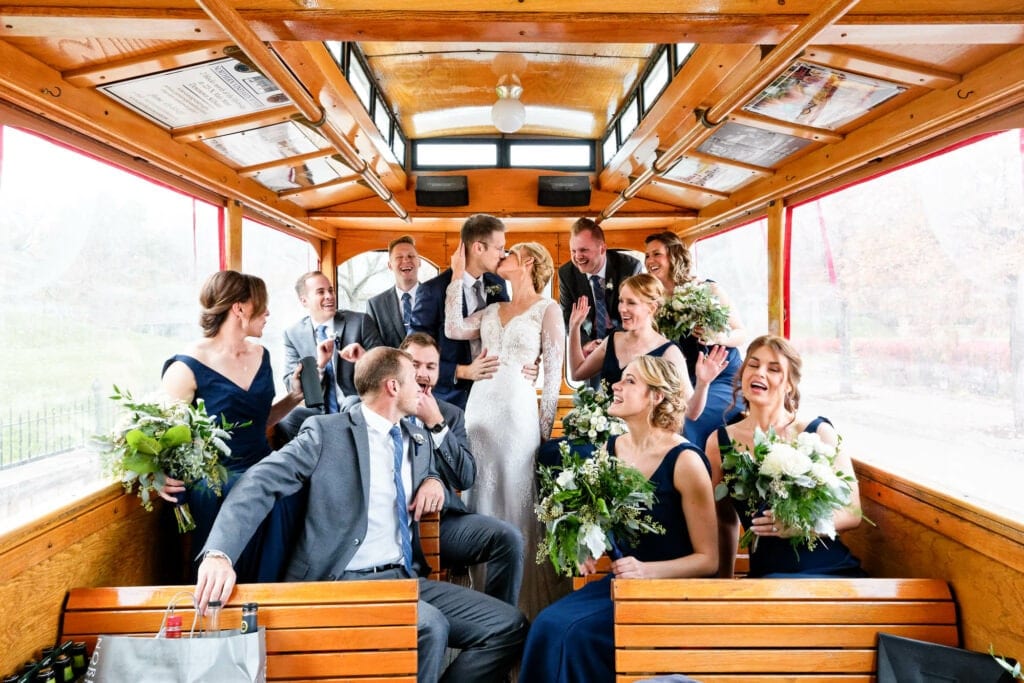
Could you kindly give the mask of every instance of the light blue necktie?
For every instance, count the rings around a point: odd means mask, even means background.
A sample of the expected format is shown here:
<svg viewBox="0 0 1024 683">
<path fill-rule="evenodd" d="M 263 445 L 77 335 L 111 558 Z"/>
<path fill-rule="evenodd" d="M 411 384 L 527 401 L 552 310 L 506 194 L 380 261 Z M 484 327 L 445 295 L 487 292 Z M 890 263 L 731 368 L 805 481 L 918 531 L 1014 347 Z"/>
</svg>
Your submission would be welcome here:
<svg viewBox="0 0 1024 683">
<path fill-rule="evenodd" d="M 595 339 L 599 340 L 604 338 L 608 332 L 609 322 L 604 288 L 601 279 L 598 275 L 591 275 L 590 278 L 593 288 L 595 307 Z"/>
<path fill-rule="evenodd" d="M 399 531 L 403 557 L 403 563 L 410 576 L 414 576 L 412 568 L 412 554 L 411 535 L 406 496 L 402 476 L 402 467 L 404 450 L 402 441 L 401 432 L 398 426 L 393 426 L 389 431 L 394 447 L 394 481 L 396 492 L 396 506 L 398 515 Z"/>
<path fill-rule="evenodd" d="M 334 354 L 332 352 L 332 358 L 327 364 L 324 369 L 324 377 L 327 383 L 327 390 L 325 396 L 325 412 L 329 414 L 339 413 L 339 407 L 336 394 L 335 377 L 333 366 L 333 358 Z M 327 339 L 327 324 L 322 324 L 316 328 L 316 332 L 315 336 L 317 341 L 321 342 Z"/>
<path fill-rule="evenodd" d="M 412 313 L 411 300 L 411 295 L 407 292 L 403 293 L 401 298 L 402 302 L 402 314 L 404 327 L 407 335 L 412 333 L 411 317 Z"/>
</svg>

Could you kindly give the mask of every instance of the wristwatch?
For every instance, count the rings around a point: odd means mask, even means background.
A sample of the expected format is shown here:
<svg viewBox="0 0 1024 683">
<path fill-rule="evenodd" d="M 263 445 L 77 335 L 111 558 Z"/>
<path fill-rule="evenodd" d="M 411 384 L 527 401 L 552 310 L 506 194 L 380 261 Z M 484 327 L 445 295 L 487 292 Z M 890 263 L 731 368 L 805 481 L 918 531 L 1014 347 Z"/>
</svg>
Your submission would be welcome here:
<svg viewBox="0 0 1024 683">
<path fill-rule="evenodd" d="M 435 426 L 429 427 L 429 431 L 435 434 L 440 434 L 447 426 L 447 422 L 442 418 Z"/>
</svg>

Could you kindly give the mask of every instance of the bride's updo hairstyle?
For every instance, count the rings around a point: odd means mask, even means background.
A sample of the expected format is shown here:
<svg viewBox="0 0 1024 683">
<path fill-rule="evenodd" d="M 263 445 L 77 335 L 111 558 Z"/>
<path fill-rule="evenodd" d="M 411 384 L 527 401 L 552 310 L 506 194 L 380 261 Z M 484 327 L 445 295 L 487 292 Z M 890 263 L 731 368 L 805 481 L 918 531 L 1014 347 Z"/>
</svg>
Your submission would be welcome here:
<svg viewBox="0 0 1024 683">
<path fill-rule="evenodd" d="M 640 273 L 624 279 L 619 287 L 620 295 L 623 288 L 627 287 L 639 298 L 650 306 L 652 315 L 652 325 L 657 329 L 654 317 L 663 302 L 664 288 L 660 281 L 654 276 L 647 273 Z"/>
<path fill-rule="evenodd" d="M 789 387 L 784 399 L 784 408 L 791 413 L 797 413 L 800 402 L 800 394 L 799 385 L 801 378 L 802 360 L 797 350 L 788 340 L 782 337 L 768 334 L 760 336 L 753 340 L 748 346 L 742 367 L 745 368 L 750 359 L 752 353 L 765 346 L 788 360 L 787 379 Z M 735 405 L 742 392 L 742 369 L 734 377 L 733 405 Z"/>
<path fill-rule="evenodd" d="M 650 391 L 661 392 L 662 400 L 655 405 L 651 413 L 650 422 L 652 426 L 679 433 L 685 416 L 685 405 L 682 378 L 675 364 L 660 357 L 646 355 L 638 357 L 631 362 L 638 378 Z"/>
<path fill-rule="evenodd" d="M 531 274 L 532 282 L 536 292 L 541 292 L 551 279 L 554 272 L 553 260 L 548 251 L 544 246 L 536 242 L 526 242 L 513 245 L 509 251 L 516 252 L 521 260 L 532 258 L 534 262 Z"/>
<path fill-rule="evenodd" d="M 199 300 L 202 308 L 199 321 L 205 337 L 209 338 L 217 335 L 233 304 L 251 302 L 253 306 L 252 316 L 263 315 L 267 307 L 267 291 L 264 281 L 258 277 L 231 270 L 225 270 L 213 274 L 206 280 L 201 289 Z"/>
</svg>

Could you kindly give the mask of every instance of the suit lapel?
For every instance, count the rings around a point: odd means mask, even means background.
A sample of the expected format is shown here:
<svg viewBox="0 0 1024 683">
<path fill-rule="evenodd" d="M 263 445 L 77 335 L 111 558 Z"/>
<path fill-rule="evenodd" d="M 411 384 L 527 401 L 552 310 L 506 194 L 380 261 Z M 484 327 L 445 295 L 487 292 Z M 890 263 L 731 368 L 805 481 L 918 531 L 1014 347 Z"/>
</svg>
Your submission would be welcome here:
<svg viewBox="0 0 1024 683">
<path fill-rule="evenodd" d="M 414 424 L 407 418 L 403 418 L 400 422 L 404 431 L 409 438 L 412 448 L 412 476 L 414 492 L 425 476 L 429 458 L 423 457 L 432 452 L 427 446 L 429 435 L 424 428 Z"/>
<path fill-rule="evenodd" d="M 368 506 L 369 496 L 370 451 L 367 427 L 362 411 L 362 406 L 356 406 L 347 413 L 352 423 L 352 434 L 355 442 L 358 464 L 358 473 L 360 480 L 360 486 L 363 496 L 364 504 Z"/>
</svg>

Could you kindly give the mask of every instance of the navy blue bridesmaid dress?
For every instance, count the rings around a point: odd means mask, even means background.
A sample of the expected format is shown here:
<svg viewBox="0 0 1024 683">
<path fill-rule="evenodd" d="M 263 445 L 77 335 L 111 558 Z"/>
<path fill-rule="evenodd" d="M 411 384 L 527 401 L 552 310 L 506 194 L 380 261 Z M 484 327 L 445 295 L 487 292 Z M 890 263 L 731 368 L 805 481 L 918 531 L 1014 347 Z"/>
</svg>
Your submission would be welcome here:
<svg viewBox="0 0 1024 683">
<path fill-rule="evenodd" d="M 796 576 L 830 576 L 855 578 L 868 576 L 861 567 L 860 562 L 842 542 L 838 536 L 833 540 L 825 538 L 812 550 L 802 547 L 796 553 L 789 539 L 767 536 L 758 538 L 755 552 L 750 553 L 748 576 L 754 578 Z M 744 529 L 750 525 L 751 519 L 747 513 L 745 504 L 733 501 Z M 731 446 L 731 441 L 726 430 L 723 426 L 717 432 L 720 449 Z M 815 433 L 822 422 L 832 424 L 827 418 L 817 417 L 808 424 L 804 432 Z"/>
<path fill-rule="evenodd" d="M 248 426 L 231 429 L 232 438 L 226 442 L 232 453 L 223 462 L 228 471 L 228 479 L 222 490 L 222 497 L 217 497 L 201 481 L 189 487 L 186 497 L 197 528 L 192 533 L 192 549 L 197 552 L 204 546 L 223 499 L 246 470 L 272 451 L 266 436 L 266 427 L 275 392 L 269 352 L 264 348 L 261 364 L 250 386 L 247 390 L 189 355 L 176 355 L 164 363 L 163 373 L 175 360 L 185 363 L 193 372 L 197 386 L 195 398 L 204 400 L 207 414 L 220 416 L 222 422 L 236 424 L 251 422 Z M 277 501 L 234 565 L 239 583 L 281 581 L 304 512 L 305 494 L 301 492 Z"/>
<path fill-rule="evenodd" d="M 531 683 L 597 683 L 614 680 L 613 605 L 610 592 L 613 578 L 610 574 L 601 580 L 591 583 L 554 603 L 542 611 L 531 626 L 524 650 L 519 680 Z M 649 480 L 655 485 L 656 502 L 650 515 L 667 529 L 665 535 L 645 534 L 634 548 L 623 548 L 623 554 L 645 561 L 661 561 L 692 555 L 693 550 L 682 509 L 681 495 L 674 486 L 673 477 L 676 462 L 679 457 L 699 457 L 710 472 L 707 460 L 702 451 L 688 442 L 670 449 Z M 616 436 L 608 441 L 609 452 L 614 454 Z"/>
</svg>

